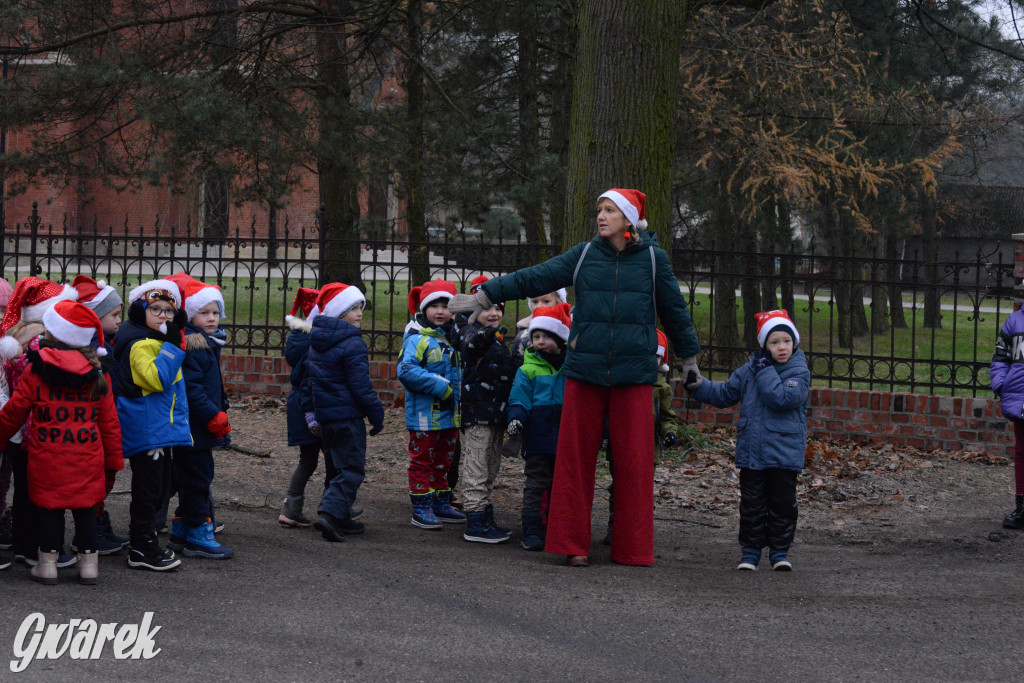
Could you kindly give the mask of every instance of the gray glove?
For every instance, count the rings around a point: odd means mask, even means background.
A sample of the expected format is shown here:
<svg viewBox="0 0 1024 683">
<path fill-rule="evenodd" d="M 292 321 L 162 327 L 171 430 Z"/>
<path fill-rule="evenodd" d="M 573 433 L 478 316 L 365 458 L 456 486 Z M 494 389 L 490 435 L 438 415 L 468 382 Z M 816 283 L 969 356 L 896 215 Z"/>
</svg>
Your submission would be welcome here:
<svg viewBox="0 0 1024 683">
<path fill-rule="evenodd" d="M 703 380 L 698 367 L 696 356 L 692 356 L 682 359 L 681 371 L 680 373 L 684 380 L 684 387 L 687 391 L 691 392 L 695 390 L 699 387 Z"/>
<path fill-rule="evenodd" d="M 460 313 L 467 314 L 468 322 L 471 324 L 475 322 L 480 313 L 490 308 L 493 304 L 489 299 L 482 287 L 473 295 L 462 294 L 458 294 L 449 301 L 448 308 L 454 314 Z"/>
<path fill-rule="evenodd" d="M 523 431 L 525 426 L 522 421 L 516 419 L 512 419 L 508 424 L 506 430 L 509 435 L 514 437 L 519 434 Z"/>
</svg>

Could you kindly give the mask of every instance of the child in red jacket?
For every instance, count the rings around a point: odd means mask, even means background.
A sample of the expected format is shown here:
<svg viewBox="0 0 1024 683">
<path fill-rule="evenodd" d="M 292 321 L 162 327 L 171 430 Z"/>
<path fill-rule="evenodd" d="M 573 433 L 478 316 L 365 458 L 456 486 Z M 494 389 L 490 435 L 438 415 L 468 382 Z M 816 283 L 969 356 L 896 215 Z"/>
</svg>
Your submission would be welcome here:
<svg viewBox="0 0 1024 683">
<path fill-rule="evenodd" d="M 64 533 L 64 509 L 70 509 L 74 518 L 78 551 L 79 580 L 85 584 L 94 584 L 98 578 L 97 532 L 94 506 L 105 497 L 105 470 L 122 470 L 123 466 L 120 428 L 117 413 L 107 379 L 100 369 L 99 356 L 105 353 L 102 329 L 97 315 L 83 304 L 61 300 L 43 315 L 45 338 L 38 350 L 28 351 L 29 365 L 10 400 L 0 412 L 0 443 L 6 442 L 31 416 L 32 424 L 28 434 L 28 491 L 33 504 L 40 508 L 38 535 L 39 541 L 38 564 L 30 570 L 33 578 L 44 584 L 57 584 L 57 560 Z M 91 347 L 94 334 L 99 341 L 98 350 Z"/>
</svg>

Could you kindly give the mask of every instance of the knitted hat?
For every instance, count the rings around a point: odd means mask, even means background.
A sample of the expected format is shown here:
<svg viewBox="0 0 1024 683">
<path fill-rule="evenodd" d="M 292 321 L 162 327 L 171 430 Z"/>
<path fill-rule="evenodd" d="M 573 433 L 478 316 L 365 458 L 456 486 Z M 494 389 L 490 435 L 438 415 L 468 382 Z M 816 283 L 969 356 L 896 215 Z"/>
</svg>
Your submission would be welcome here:
<svg viewBox="0 0 1024 683">
<path fill-rule="evenodd" d="M 454 282 L 438 279 L 424 283 L 424 285 L 411 288 L 409 295 L 408 304 L 410 313 L 414 315 L 419 312 L 423 312 L 430 303 L 442 299 L 449 300 L 457 295 L 457 291 Z"/>
<path fill-rule="evenodd" d="M 79 294 L 71 285 L 63 285 L 34 276 L 30 276 L 17 281 L 8 303 L 8 307 L 0 324 L 0 333 L 4 333 L 20 321 L 31 322 L 41 322 L 43 314 L 58 301 L 65 300 L 75 300 Z"/>
<path fill-rule="evenodd" d="M 532 335 L 533 331 L 538 329 L 551 333 L 564 341 L 568 340 L 569 333 L 571 326 L 571 308 L 568 304 L 563 302 L 551 307 L 540 307 L 534 310 L 532 319 L 528 329 L 528 334 Z"/>
<path fill-rule="evenodd" d="M 757 322 L 757 336 L 759 345 L 763 348 L 770 334 L 775 331 L 780 330 L 786 331 L 792 336 L 793 340 L 794 346 L 798 345 L 800 340 L 799 334 L 794 324 L 785 309 L 778 309 L 770 311 L 757 313 L 754 317 Z"/>
<path fill-rule="evenodd" d="M 77 301 L 85 305 L 95 312 L 100 319 L 124 303 L 115 289 L 102 280 L 97 281 L 85 275 L 79 275 L 73 280 L 72 285 L 78 293 Z"/>
<path fill-rule="evenodd" d="M 489 278 L 483 275 L 479 275 L 471 280 L 469 290 L 469 294 L 475 294 L 479 290 L 481 285 L 489 280 Z M 495 303 L 501 310 L 505 310 L 505 302 L 497 302 Z"/>
<path fill-rule="evenodd" d="M 648 225 L 645 216 L 646 195 L 638 190 L 628 189 L 612 189 L 599 196 L 598 201 L 606 198 L 612 201 L 626 217 L 630 224 L 639 229 L 646 229 Z M 627 230 L 625 236 L 628 240 L 630 236 Z"/>
<path fill-rule="evenodd" d="M 152 301 L 159 300 L 167 301 L 176 309 L 180 308 L 182 299 L 180 290 L 176 283 L 169 279 L 158 279 L 145 282 L 130 291 L 129 296 L 129 305 L 137 301 L 141 301 L 148 306 Z"/>
<path fill-rule="evenodd" d="M 211 303 L 217 302 L 220 317 L 224 318 L 225 304 L 219 286 L 205 283 L 184 272 L 178 272 L 166 278 L 177 285 L 182 296 L 183 307 L 187 316 L 190 320 L 203 308 Z"/>
<path fill-rule="evenodd" d="M 57 340 L 70 346 L 77 347 L 89 346 L 95 336 L 98 341 L 96 352 L 98 356 L 105 356 L 107 352 L 104 347 L 105 342 L 101 324 L 99 318 L 92 309 L 85 305 L 72 301 L 64 300 L 57 303 L 44 313 L 42 322 L 47 332 Z"/>
<path fill-rule="evenodd" d="M 315 305 L 319 310 L 318 315 L 323 315 L 327 317 L 340 317 L 356 305 L 365 302 L 365 298 L 362 292 L 356 287 L 338 283 L 329 283 L 321 289 Z"/>
<path fill-rule="evenodd" d="M 657 356 L 662 359 L 662 363 L 660 366 L 660 370 L 664 373 L 669 371 L 669 366 L 664 362 L 667 352 L 667 338 L 664 332 L 659 329 L 656 329 L 657 340 L 658 346 L 656 352 Z"/>
<path fill-rule="evenodd" d="M 304 317 L 308 320 L 312 318 L 312 312 L 316 307 L 316 301 L 321 291 L 311 288 L 299 287 L 294 300 L 290 314 L 285 316 L 285 321 L 289 326 L 298 321 L 297 314 L 300 310 Z"/>
<path fill-rule="evenodd" d="M 560 302 L 567 302 L 567 292 L 565 288 L 560 288 L 555 292 L 559 298 Z M 528 304 L 531 312 L 535 310 L 536 306 L 532 299 L 536 297 L 532 297 L 528 299 Z"/>
<path fill-rule="evenodd" d="M 6 307 L 14 289 L 5 279 L 0 279 L 0 306 Z"/>
</svg>

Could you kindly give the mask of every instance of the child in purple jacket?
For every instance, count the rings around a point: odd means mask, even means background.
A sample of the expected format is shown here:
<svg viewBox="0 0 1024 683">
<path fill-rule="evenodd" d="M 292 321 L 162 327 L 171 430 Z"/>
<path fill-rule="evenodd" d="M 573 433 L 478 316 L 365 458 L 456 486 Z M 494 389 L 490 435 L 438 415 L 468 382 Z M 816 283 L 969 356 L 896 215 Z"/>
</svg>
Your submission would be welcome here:
<svg viewBox="0 0 1024 683">
<path fill-rule="evenodd" d="M 1005 528 L 1024 529 L 1024 311 L 1018 310 L 1011 314 L 1006 320 L 998 336 L 990 366 L 991 388 L 1000 400 L 1002 413 L 1013 425 L 1015 437 L 1014 454 L 1015 488 L 1015 509 L 1002 521 Z"/>
</svg>

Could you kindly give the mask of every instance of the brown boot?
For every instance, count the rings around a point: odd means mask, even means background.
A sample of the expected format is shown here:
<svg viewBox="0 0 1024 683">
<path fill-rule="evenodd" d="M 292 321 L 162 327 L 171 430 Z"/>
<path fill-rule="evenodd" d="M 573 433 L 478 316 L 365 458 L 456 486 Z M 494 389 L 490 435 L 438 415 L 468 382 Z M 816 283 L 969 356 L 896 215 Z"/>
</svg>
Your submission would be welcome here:
<svg viewBox="0 0 1024 683">
<path fill-rule="evenodd" d="M 98 576 L 98 554 L 95 550 L 90 552 L 79 552 L 78 557 L 79 583 L 87 585 L 92 585 L 96 584 Z"/>
<path fill-rule="evenodd" d="M 45 585 L 53 585 L 57 584 L 58 573 L 57 568 L 58 551 L 46 552 L 39 548 L 37 564 L 31 568 L 30 574 L 34 580 Z"/>
</svg>

